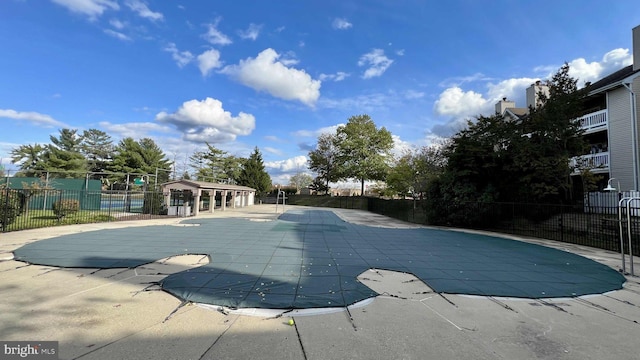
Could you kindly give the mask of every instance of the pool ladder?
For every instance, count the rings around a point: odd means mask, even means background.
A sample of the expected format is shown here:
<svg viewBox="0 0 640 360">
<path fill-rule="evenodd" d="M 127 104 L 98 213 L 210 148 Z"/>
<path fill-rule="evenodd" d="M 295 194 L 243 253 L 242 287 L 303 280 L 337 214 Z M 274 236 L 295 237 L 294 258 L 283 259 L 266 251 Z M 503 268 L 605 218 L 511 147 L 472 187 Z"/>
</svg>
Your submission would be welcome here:
<svg viewBox="0 0 640 360">
<path fill-rule="evenodd" d="M 626 211 L 627 234 L 628 238 L 629 254 L 630 275 L 634 277 L 634 269 L 633 252 L 632 239 L 631 206 L 631 201 L 640 201 L 640 197 L 634 196 L 627 197 L 624 197 L 619 200 L 618 211 L 618 217 L 620 240 L 620 248 L 622 264 L 622 273 L 626 275 L 626 267 L 624 243 L 625 243 L 624 235 L 622 214 L 625 209 Z M 638 205 L 633 209 L 639 210 Z"/>
</svg>

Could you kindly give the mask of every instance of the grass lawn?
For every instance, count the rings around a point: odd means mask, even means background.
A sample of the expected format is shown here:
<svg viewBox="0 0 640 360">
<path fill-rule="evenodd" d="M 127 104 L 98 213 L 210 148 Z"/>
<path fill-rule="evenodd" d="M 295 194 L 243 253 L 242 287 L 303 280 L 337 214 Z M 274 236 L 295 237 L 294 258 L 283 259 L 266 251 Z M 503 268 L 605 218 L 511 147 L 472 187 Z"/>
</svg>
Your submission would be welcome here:
<svg viewBox="0 0 640 360">
<path fill-rule="evenodd" d="M 117 218 L 109 215 L 107 211 L 83 210 L 67 215 L 59 220 L 52 210 L 30 210 L 26 215 L 24 213 L 17 217 L 13 223 L 7 226 L 7 231 L 14 231 L 37 228 L 65 225 L 91 223 L 113 221 Z"/>
</svg>

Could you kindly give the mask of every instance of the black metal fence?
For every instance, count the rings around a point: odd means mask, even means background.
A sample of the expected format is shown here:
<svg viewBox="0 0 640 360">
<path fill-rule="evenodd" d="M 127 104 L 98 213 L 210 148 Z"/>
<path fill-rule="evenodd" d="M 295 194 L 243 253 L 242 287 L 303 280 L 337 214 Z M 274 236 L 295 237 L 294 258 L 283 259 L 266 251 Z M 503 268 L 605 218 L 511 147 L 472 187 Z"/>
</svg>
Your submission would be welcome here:
<svg viewBox="0 0 640 360">
<path fill-rule="evenodd" d="M 617 207 L 613 208 L 608 206 L 602 208 L 541 204 L 464 202 L 453 205 L 441 204 L 436 214 L 427 208 L 425 202 L 408 200 L 387 200 L 375 198 L 368 198 L 368 211 L 419 224 L 492 231 L 509 234 L 547 239 L 616 251 L 620 251 L 621 243 L 621 228 L 625 252 L 629 251 L 628 246 L 630 233 L 634 254 L 640 253 L 640 209 L 636 206 L 630 207 L 630 217 L 624 207 L 619 215 Z"/>
<path fill-rule="evenodd" d="M 167 211 L 162 193 L 156 192 L 113 191 L 71 190 L 41 189 L 6 189 L 0 189 L 0 230 L 4 232 L 61 225 L 117 221 L 139 219 L 146 219 L 166 217 Z"/>
<path fill-rule="evenodd" d="M 616 251 L 620 251 L 622 234 L 624 251 L 629 253 L 628 245 L 630 236 L 634 254 L 640 253 L 640 208 L 637 201 L 627 212 L 624 208 L 620 214 L 617 207 L 605 206 L 601 207 L 511 203 L 486 203 L 472 202 L 440 205 L 428 207 L 426 201 L 402 200 L 387 200 L 378 198 L 290 195 L 287 204 L 366 210 L 412 223 L 492 231 L 523 236 L 547 239 Z M 52 226 L 168 217 L 163 195 L 159 192 L 50 190 L 0 189 L 0 231 L 4 232 Z"/>
</svg>

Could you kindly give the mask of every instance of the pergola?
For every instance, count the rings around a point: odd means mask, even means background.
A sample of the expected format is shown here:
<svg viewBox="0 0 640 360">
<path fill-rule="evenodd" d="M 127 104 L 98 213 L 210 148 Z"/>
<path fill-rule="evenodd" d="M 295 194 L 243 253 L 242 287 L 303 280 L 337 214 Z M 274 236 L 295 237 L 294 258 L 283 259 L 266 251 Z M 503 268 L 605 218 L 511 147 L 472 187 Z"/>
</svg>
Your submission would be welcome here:
<svg viewBox="0 0 640 360">
<path fill-rule="evenodd" d="M 193 203 L 186 206 L 193 205 L 193 216 L 197 216 L 204 203 L 202 200 L 204 194 L 208 194 L 210 199 L 209 204 L 208 213 L 214 213 L 216 195 L 219 193 L 222 199 L 220 207 L 222 211 L 226 210 L 227 203 L 226 199 L 230 193 L 231 195 L 229 206 L 233 208 L 249 206 L 254 204 L 256 190 L 250 187 L 226 184 L 187 180 L 176 180 L 161 184 L 161 188 L 164 196 L 166 204 L 171 204 L 171 195 L 172 191 L 190 191 L 193 195 Z"/>
</svg>

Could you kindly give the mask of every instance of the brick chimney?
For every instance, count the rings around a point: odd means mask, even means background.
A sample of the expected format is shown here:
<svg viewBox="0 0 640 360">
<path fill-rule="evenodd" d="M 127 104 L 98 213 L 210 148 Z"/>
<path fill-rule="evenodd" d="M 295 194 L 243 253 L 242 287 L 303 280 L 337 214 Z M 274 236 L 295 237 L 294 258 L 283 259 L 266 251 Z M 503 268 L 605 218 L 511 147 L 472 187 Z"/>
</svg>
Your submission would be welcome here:
<svg viewBox="0 0 640 360">
<path fill-rule="evenodd" d="M 632 36 L 633 66 L 633 70 L 635 71 L 640 69 L 640 25 L 637 25 L 632 31 Z"/>
</svg>

